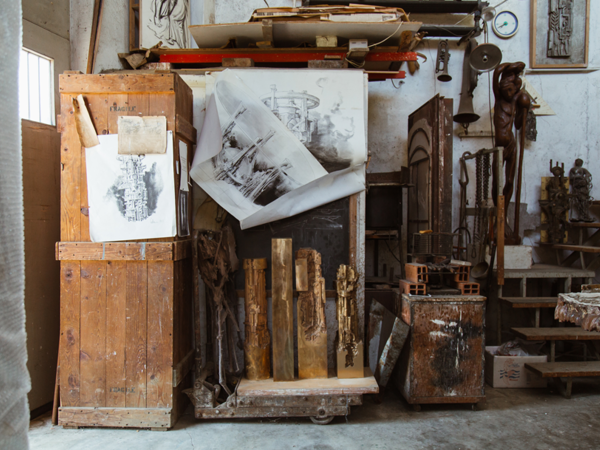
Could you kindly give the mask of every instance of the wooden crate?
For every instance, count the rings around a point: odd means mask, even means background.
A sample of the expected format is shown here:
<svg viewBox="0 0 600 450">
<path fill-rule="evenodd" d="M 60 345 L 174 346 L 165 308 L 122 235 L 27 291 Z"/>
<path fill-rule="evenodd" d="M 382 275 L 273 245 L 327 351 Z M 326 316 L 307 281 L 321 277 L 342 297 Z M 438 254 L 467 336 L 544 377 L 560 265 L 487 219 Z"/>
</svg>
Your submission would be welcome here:
<svg viewBox="0 0 600 450">
<path fill-rule="evenodd" d="M 409 404 L 416 405 L 428 403 L 478 403 L 485 399 L 484 382 L 485 316 L 485 297 L 477 296 L 409 296 L 402 293 L 401 308 L 401 316 L 404 322 L 410 325 L 410 333 L 393 376 L 396 385 Z"/>
<path fill-rule="evenodd" d="M 168 129 L 174 132 L 174 159 L 179 162 L 179 139 L 188 144 L 188 161 L 192 161 L 195 132 L 192 126 L 192 92 L 176 74 L 129 75 L 122 74 L 86 75 L 68 73 L 60 76 L 61 112 L 59 119 L 61 133 L 61 240 L 56 247 L 56 258 L 60 261 L 61 313 L 60 336 L 60 395 L 59 424 L 70 427 L 85 426 L 136 427 L 165 429 L 172 426 L 188 402 L 182 390 L 191 385 L 191 369 L 194 359 L 192 328 L 192 280 L 191 240 L 175 237 L 142 242 L 91 243 L 89 232 L 85 154 L 74 126 L 72 97 L 83 94 L 98 134 L 116 134 L 118 115 L 165 115 Z M 176 172 L 176 199 L 179 193 L 179 178 Z"/>
</svg>

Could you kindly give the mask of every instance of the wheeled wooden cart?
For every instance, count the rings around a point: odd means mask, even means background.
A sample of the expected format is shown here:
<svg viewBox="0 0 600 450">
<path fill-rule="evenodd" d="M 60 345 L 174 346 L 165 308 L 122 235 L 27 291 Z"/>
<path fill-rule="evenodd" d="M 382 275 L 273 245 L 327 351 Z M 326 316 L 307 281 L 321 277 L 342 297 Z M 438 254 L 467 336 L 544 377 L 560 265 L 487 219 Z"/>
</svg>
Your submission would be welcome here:
<svg viewBox="0 0 600 450">
<path fill-rule="evenodd" d="M 292 417 L 309 417 L 316 424 L 328 424 L 336 416 L 346 416 L 350 414 L 350 407 L 361 405 L 363 394 L 376 394 L 380 391 L 376 381 L 367 367 L 364 378 L 338 379 L 331 371 L 328 379 L 308 379 L 285 382 L 274 382 L 272 378 L 266 380 L 254 381 L 243 379 L 239 382 L 235 391 L 224 403 L 217 405 L 212 391 L 196 388 L 185 391 L 190 397 L 195 408 L 195 418 L 200 419 L 263 418 Z"/>
<path fill-rule="evenodd" d="M 396 385 L 406 400 L 416 411 L 420 410 L 420 405 L 430 403 L 470 403 L 476 409 L 485 403 L 484 376 L 485 325 L 485 297 L 473 295 L 459 296 L 413 296 L 402 293 L 401 302 L 401 315 L 404 322 L 411 326 L 407 343 L 404 347 L 398 364 L 393 375 Z"/>
</svg>

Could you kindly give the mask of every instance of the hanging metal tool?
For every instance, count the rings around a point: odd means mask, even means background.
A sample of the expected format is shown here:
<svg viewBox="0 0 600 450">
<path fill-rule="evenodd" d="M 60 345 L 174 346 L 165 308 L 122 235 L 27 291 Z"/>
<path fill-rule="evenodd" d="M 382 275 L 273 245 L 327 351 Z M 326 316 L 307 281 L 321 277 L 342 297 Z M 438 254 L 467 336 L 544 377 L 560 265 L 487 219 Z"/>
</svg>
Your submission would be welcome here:
<svg viewBox="0 0 600 450">
<path fill-rule="evenodd" d="M 449 58 L 450 60 L 449 44 L 448 40 L 443 40 L 439 42 L 436 61 L 436 74 L 440 73 L 437 77 L 438 81 L 444 82 L 448 82 L 452 80 L 452 76 L 449 75 L 448 70 Z"/>
<path fill-rule="evenodd" d="M 478 78 L 479 73 L 472 68 L 470 62 L 470 56 L 472 51 L 477 45 L 477 41 L 474 39 L 469 39 L 466 44 L 463 66 L 463 71 L 462 86 L 459 107 L 457 114 L 453 118 L 454 122 L 461 123 L 466 132 L 467 132 L 469 124 L 479 120 L 480 116 L 474 112 L 473 102 L 474 94 L 473 96 L 474 91 L 477 86 Z"/>
</svg>

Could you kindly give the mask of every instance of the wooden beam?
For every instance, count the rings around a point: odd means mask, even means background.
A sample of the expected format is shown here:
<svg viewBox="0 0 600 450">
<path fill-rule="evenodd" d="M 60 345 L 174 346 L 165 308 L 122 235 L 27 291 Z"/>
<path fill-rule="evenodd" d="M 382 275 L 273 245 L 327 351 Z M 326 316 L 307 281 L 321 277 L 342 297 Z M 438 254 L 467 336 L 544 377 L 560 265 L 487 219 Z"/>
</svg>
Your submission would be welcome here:
<svg viewBox="0 0 600 450">
<path fill-rule="evenodd" d="M 196 144 L 197 138 L 197 131 L 193 125 L 188 122 L 185 118 L 178 114 L 176 116 L 176 133 L 193 144 Z"/>
<path fill-rule="evenodd" d="M 172 427 L 172 408 L 121 408 L 67 407 L 61 407 L 59 410 L 59 425 L 66 426 L 75 427 L 79 426 L 137 428 L 141 427 L 164 428 Z"/>
<path fill-rule="evenodd" d="M 103 243 L 81 242 L 60 242 L 56 243 L 56 259 L 63 261 L 99 260 L 116 261 L 176 261 L 186 259 L 190 254 L 190 246 L 191 240 L 182 240 L 184 241 L 164 242 L 115 242 Z"/>
<path fill-rule="evenodd" d="M 292 381 L 294 377 L 293 310 L 292 243 L 292 239 L 272 239 L 272 282 L 273 294 L 272 298 L 273 320 L 273 377 L 275 381 Z"/>
<path fill-rule="evenodd" d="M 61 94 L 77 94 L 81 93 L 88 94 L 102 93 L 109 94 L 113 94 L 123 93 L 131 95 L 141 93 L 148 94 L 175 93 L 175 80 L 176 74 L 109 74 L 87 75 L 65 74 L 59 75 L 59 90 Z"/>
<path fill-rule="evenodd" d="M 89 47 L 88 54 L 86 69 L 86 74 L 92 74 L 94 66 L 95 55 L 97 51 L 97 41 L 99 30 L 99 26 L 101 14 L 101 6 L 102 0 L 94 0 L 94 6 L 91 27 L 90 43 Z"/>
</svg>

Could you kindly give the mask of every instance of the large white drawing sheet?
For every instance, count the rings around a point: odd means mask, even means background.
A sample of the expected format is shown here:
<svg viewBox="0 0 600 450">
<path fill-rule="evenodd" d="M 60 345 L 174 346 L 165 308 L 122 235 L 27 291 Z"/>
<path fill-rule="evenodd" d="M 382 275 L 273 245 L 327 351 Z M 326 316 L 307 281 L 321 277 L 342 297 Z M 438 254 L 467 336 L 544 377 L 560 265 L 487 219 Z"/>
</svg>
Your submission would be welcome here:
<svg viewBox="0 0 600 450">
<path fill-rule="evenodd" d="M 90 237 L 93 242 L 104 242 L 172 237 L 177 234 L 175 192 L 175 179 L 173 161 L 173 138 L 172 131 L 167 131 L 167 148 L 165 154 L 131 155 L 118 155 L 118 134 L 98 136 L 101 145 L 86 149 L 86 161 L 90 230 Z"/>
<path fill-rule="evenodd" d="M 190 174 L 195 181 L 218 203 L 241 222 L 242 229 L 248 228 L 294 215 L 363 190 L 365 186 L 364 166 L 366 159 L 366 78 L 361 71 L 262 69 L 249 70 L 227 70 L 218 75 L 208 104 L 204 123 Z"/>
</svg>

